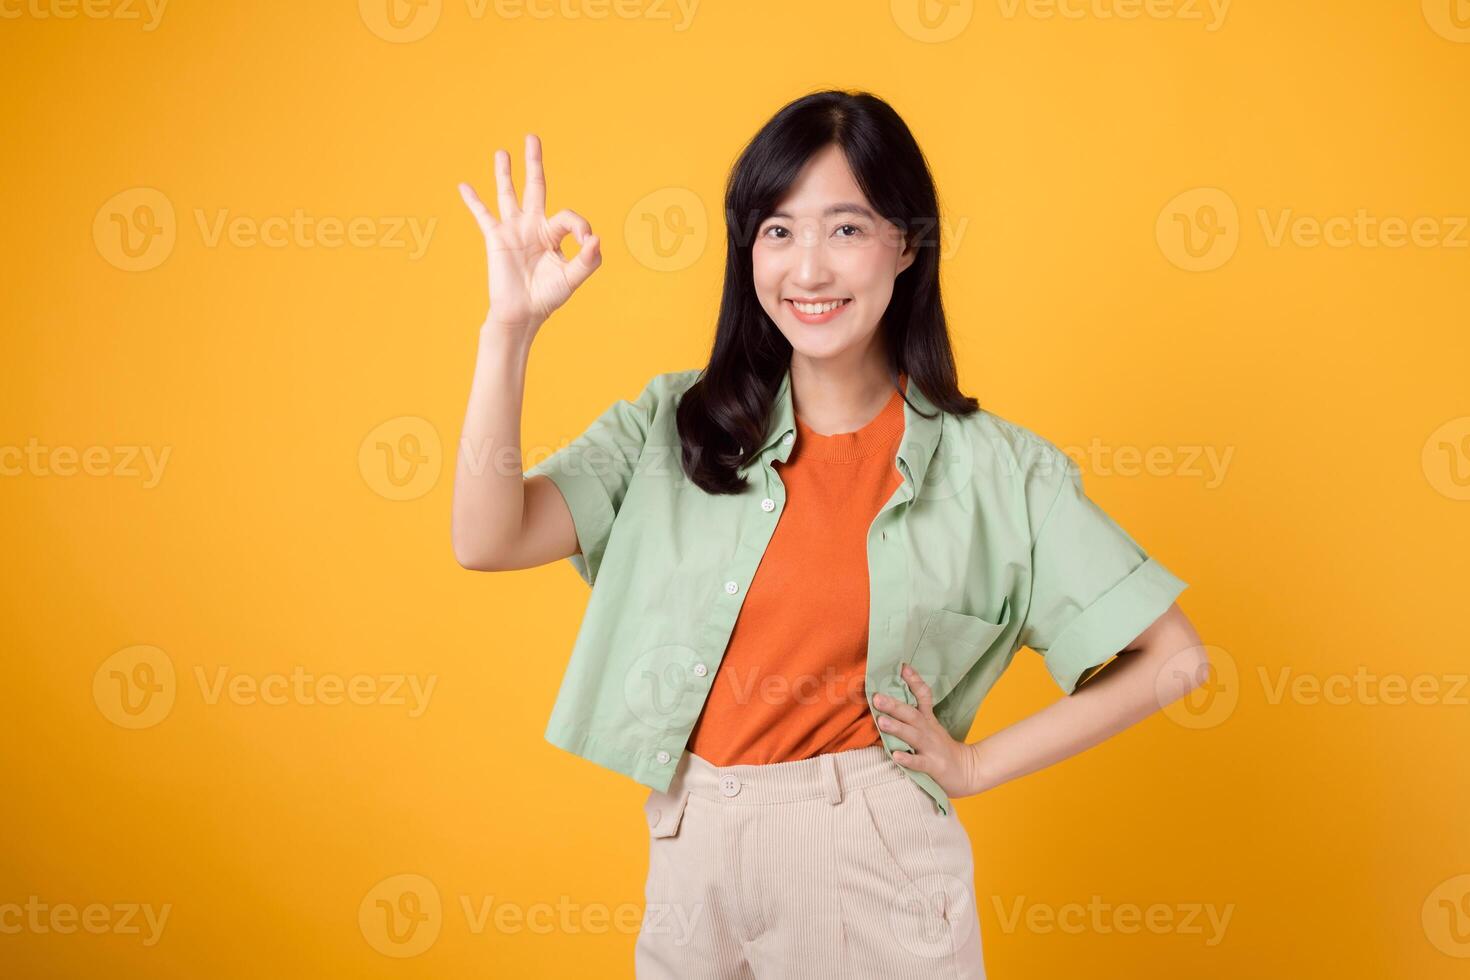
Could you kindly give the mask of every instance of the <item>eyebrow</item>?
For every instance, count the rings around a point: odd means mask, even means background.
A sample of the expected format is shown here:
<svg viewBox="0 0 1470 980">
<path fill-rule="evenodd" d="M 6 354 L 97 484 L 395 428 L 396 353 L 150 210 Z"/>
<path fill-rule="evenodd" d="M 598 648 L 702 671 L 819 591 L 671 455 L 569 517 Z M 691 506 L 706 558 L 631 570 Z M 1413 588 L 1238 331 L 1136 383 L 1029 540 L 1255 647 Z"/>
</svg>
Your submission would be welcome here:
<svg viewBox="0 0 1470 980">
<path fill-rule="evenodd" d="M 841 213 L 851 213 L 860 215 L 876 221 L 877 217 L 871 210 L 861 204 L 850 202 L 840 202 L 825 209 L 822 213 L 823 217 Z M 792 215 L 784 211 L 778 210 L 771 213 L 768 217 L 791 219 Z"/>
</svg>

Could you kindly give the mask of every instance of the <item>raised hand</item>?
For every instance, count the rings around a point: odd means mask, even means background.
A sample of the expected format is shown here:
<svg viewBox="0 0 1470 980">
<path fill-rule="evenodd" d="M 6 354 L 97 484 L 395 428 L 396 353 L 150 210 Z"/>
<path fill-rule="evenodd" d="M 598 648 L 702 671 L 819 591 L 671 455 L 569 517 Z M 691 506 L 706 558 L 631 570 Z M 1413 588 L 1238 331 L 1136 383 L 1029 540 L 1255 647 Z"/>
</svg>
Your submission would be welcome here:
<svg viewBox="0 0 1470 980">
<path fill-rule="evenodd" d="M 494 158 L 499 218 L 493 215 L 468 183 L 459 184 L 460 193 L 479 224 L 486 242 L 489 280 L 489 307 L 486 324 L 529 339 L 539 327 L 601 264 L 600 239 L 592 233 L 588 220 L 573 211 L 564 209 L 549 217 L 545 215 L 546 186 L 539 137 L 528 133 L 525 144 L 526 186 L 523 201 L 517 202 L 508 151 L 497 149 Z M 564 236 L 574 234 L 581 248 L 575 257 L 568 260 L 559 248 Z"/>
</svg>

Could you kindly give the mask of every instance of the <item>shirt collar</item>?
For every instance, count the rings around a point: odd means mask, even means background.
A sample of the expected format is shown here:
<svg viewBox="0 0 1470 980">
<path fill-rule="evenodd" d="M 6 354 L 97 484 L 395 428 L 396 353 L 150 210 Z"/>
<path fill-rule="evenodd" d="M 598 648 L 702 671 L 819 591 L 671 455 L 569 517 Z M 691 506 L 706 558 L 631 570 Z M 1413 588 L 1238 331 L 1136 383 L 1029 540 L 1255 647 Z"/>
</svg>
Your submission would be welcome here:
<svg viewBox="0 0 1470 980">
<path fill-rule="evenodd" d="M 905 427 L 896 455 L 904 480 L 905 498 L 910 499 L 918 493 L 916 488 L 923 485 L 926 473 L 938 445 L 942 428 L 941 416 L 934 405 L 923 393 L 910 374 L 907 381 L 906 393 L 908 400 L 903 406 Z M 791 386 L 791 371 L 789 365 L 785 369 L 775 398 L 772 419 L 757 457 L 762 462 L 778 460 L 784 463 L 793 451 L 796 431 Z M 794 438 L 789 442 L 785 441 L 788 434 Z"/>
</svg>

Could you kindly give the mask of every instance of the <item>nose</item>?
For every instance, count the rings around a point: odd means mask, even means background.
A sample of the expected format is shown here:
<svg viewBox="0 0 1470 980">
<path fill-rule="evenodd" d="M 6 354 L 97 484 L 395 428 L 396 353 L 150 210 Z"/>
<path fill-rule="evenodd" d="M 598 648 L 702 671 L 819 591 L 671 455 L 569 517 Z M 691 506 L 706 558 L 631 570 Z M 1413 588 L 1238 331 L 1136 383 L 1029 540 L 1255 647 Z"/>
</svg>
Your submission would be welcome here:
<svg viewBox="0 0 1470 980">
<path fill-rule="evenodd" d="M 794 284 L 806 290 L 811 290 L 826 284 L 830 279 L 829 257 L 823 235 L 804 228 L 797 237 L 798 256 Z"/>
</svg>

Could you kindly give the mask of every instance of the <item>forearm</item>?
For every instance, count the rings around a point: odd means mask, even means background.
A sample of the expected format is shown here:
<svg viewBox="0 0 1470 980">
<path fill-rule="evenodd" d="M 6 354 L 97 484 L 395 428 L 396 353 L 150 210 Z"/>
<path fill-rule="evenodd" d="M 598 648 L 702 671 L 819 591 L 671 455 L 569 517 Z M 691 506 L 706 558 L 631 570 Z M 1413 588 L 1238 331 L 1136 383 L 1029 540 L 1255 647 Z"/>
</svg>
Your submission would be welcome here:
<svg viewBox="0 0 1470 980">
<path fill-rule="evenodd" d="M 600 241 L 585 218 L 568 208 L 546 216 L 547 186 L 539 137 L 528 133 L 525 139 L 526 191 L 518 200 L 508 151 L 497 149 L 494 156 L 498 214 L 492 213 L 468 182 L 458 186 L 485 239 L 490 304 L 481 330 L 475 372 L 458 449 L 452 511 L 452 539 L 457 559 L 467 567 L 486 570 L 525 567 L 574 553 L 577 544 L 572 516 L 564 505 L 545 522 L 536 515 L 549 513 L 535 498 L 560 494 L 540 486 L 548 481 L 532 480 L 532 520 L 528 522 L 526 482 L 521 465 L 520 426 L 529 349 L 539 328 L 601 264 Z M 570 234 L 581 244 L 576 257 L 566 259 L 559 245 Z M 536 529 L 528 543 L 527 524 Z"/>
<path fill-rule="evenodd" d="M 530 343 L 488 322 L 481 328 L 474 374 L 457 452 L 452 512 L 452 540 L 457 559 L 466 566 L 485 566 L 514 542 L 522 525 L 525 503 L 520 444 L 520 427 Z"/>
<path fill-rule="evenodd" d="M 1078 754 L 1133 725 L 1193 690 L 1205 679 L 1209 663 L 1196 632 L 1176 605 L 1123 651 L 1116 661 L 1071 694 L 1030 716 L 968 746 L 972 754 L 973 790 L 976 794 Z"/>
</svg>

